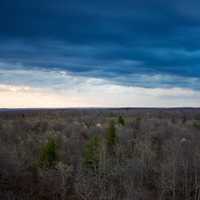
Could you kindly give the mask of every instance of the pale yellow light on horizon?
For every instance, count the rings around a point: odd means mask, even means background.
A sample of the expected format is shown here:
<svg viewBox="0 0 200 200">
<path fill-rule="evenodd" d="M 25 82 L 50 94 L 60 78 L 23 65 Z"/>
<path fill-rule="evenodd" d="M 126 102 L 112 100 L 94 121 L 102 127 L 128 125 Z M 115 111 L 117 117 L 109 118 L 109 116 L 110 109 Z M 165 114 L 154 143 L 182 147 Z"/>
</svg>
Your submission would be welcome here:
<svg viewBox="0 0 200 200">
<path fill-rule="evenodd" d="M 87 84 L 81 86 L 77 86 L 72 89 L 69 88 L 65 90 L 58 90 L 35 88 L 27 86 L 1 85 L 0 83 L 0 108 L 56 108 L 79 107 L 189 107 L 191 106 L 196 107 L 200 107 L 200 92 L 189 89 L 177 88 L 169 88 L 171 89 L 163 88 L 153 88 L 131 87 L 108 84 L 101 85 Z"/>
<path fill-rule="evenodd" d="M 30 87 L 6 85 L 0 85 L 0 108 L 38 108 L 65 107 L 79 107 L 83 102 L 80 98 L 70 97 L 65 96 L 60 94 L 55 94 L 55 93 L 43 90 L 38 90 Z"/>
</svg>

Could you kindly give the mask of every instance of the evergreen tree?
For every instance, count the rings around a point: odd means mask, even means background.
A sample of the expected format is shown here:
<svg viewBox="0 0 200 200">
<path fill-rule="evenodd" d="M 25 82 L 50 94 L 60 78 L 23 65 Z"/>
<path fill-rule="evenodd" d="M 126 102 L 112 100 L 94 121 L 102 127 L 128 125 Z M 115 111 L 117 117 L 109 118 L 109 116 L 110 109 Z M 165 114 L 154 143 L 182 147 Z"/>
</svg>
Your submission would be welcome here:
<svg viewBox="0 0 200 200">
<path fill-rule="evenodd" d="M 106 141 L 108 148 L 112 148 L 116 145 L 118 141 L 118 137 L 117 137 L 115 125 L 113 121 L 111 121 L 109 125 L 109 127 L 107 131 L 106 140 Z"/>
<path fill-rule="evenodd" d="M 40 155 L 40 166 L 46 168 L 50 168 L 55 166 L 57 159 L 57 145 L 55 139 L 56 138 L 50 137 L 48 140 L 48 141 L 42 148 Z"/>
<path fill-rule="evenodd" d="M 86 168 L 90 169 L 95 170 L 98 168 L 100 155 L 100 138 L 96 136 L 93 136 L 88 142 L 85 146 L 84 153 L 83 164 Z"/>
<path fill-rule="evenodd" d="M 123 127 L 125 125 L 125 121 L 123 117 L 120 115 L 118 118 L 118 124 L 122 125 Z"/>
</svg>

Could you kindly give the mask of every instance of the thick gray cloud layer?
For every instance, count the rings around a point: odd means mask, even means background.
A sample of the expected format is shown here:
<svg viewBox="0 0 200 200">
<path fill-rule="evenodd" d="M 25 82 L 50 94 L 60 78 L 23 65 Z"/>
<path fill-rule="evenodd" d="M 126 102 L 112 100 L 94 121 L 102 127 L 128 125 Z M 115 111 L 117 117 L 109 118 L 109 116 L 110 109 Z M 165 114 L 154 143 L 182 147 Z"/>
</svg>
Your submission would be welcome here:
<svg viewBox="0 0 200 200">
<path fill-rule="evenodd" d="M 104 0 L 100 1 L 78 0 L 37 0 L 33 1 L 21 0 L 0 0 L 0 62 L 5 64 L 6 67 L 10 66 L 17 67 L 16 63 L 27 69 L 38 68 L 44 68 L 51 70 L 55 68 L 68 71 L 83 76 L 100 78 L 112 81 L 122 85 L 158 88 L 163 87 L 185 87 L 199 90 L 200 86 L 198 81 L 200 77 L 200 5 L 199 1 L 173 0 L 166 1 L 154 0 L 142 0 L 138 1 L 134 0 L 116 1 L 112 0 L 108 1 Z"/>
</svg>

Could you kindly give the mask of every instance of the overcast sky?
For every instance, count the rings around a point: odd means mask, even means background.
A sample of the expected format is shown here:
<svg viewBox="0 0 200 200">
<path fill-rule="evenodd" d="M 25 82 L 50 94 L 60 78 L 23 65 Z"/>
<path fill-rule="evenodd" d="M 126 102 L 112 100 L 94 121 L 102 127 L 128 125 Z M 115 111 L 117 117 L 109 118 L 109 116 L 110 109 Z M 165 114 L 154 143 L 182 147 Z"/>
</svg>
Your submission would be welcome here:
<svg viewBox="0 0 200 200">
<path fill-rule="evenodd" d="M 200 0 L 170 0 L 166 1 L 156 0 L 121 0 L 117 1 L 111 0 L 36 0 L 0 0 L 0 108 L 33 107 L 135 107 L 176 107 L 185 106 L 189 107 L 200 106 Z"/>
</svg>

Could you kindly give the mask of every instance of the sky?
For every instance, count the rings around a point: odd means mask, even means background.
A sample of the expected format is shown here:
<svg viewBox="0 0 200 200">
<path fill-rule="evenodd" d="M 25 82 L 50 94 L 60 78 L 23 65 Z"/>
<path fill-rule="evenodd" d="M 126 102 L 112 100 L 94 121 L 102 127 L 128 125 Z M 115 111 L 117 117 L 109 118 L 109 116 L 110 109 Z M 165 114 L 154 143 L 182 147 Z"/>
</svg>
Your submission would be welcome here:
<svg viewBox="0 0 200 200">
<path fill-rule="evenodd" d="M 0 108 L 81 107 L 200 107 L 200 0 L 170 0 L 166 1 L 158 0 L 100 0 L 28 0 L 0 0 Z"/>
</svg>

